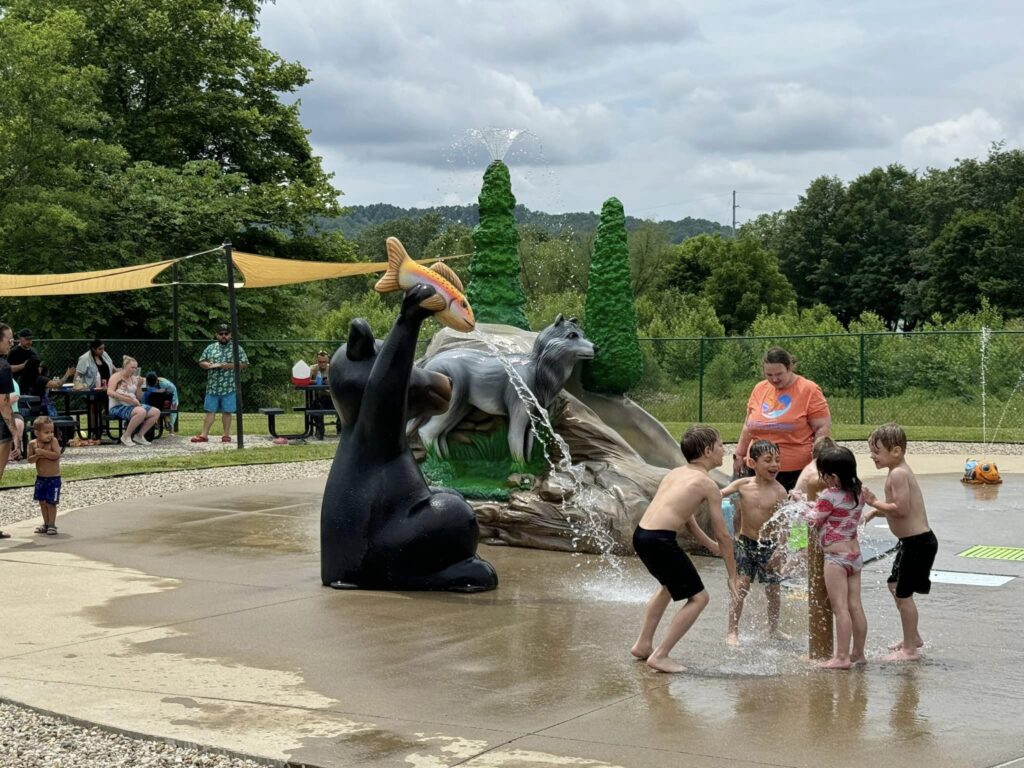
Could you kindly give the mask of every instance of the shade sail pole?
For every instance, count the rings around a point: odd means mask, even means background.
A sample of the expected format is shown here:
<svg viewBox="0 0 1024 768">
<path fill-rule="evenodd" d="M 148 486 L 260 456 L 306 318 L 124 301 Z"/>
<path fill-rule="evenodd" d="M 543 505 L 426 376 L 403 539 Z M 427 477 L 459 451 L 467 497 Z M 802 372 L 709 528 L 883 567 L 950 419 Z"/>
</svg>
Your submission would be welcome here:
<svg viewBox="0 0 1024 768">
<path fill-rule="evenodd" d="M 172 380 L 176 385 L 179 380 L 179 301 L 178 268 L 176 261 L 172 267 L 172 315 L 173 319 L 172 370 Z"/>
<path fill-rule="evenodd" d="M 244 449 L 243 401 L 240 368 L 239 364 L 240 356 L 236 292 L 234 280 L 234 267 L 232 259 L 233 246 L 231 242 L 225 242 L 223 246 L 226 266 L 232 336 L 233 362 L 233 369 L 236 399 L 236 411 L 237 423 L 236 428 L 238 449 Z"/>
</svg>

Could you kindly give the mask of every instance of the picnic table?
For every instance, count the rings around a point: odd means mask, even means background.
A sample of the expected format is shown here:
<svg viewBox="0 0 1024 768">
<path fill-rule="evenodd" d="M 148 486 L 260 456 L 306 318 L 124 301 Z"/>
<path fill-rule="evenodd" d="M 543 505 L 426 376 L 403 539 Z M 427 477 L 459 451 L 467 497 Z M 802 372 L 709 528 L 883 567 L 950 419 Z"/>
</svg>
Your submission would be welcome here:
<svg viewBox="0 0 1024 768">
<path fill-rule="evenodd" d="M 285 413 L 284 409 L 276 407 L 259 408 L 260 413 L 268 417 L 268 431 L 273 438 L 284 438 L 290 440 L 304 440 L 319 432 L 323 432 L 325 418 L 332 416 L 337 417 L 337 413 L 333 407 L 327 408 L 320 407 L 320 396 L 324 393 L 329 391 L 329 384 L 308 384 L 306 385 L 293 385 L 294 390 L 304 392 L 304 405 L 292 407 L 294 411 L 303 413 L 304 432 L 292 434 L 278 434 L 276 428 L 276 417 Z"/>
<path fill-rule="evenodd" d="M 105 387 L 92 389 L 76 388 L 71 385 L 64 385 L 58 389 L 53 390 L 54 395 L 60 395 L 63 400 L 63 408 L 58 408 L 58 412 L 63 416 L 74 418 L 78 425 L 78 436 L 84 439 L 100 440 L 104 430 L 103 418 L 107 409 L 107 392 Z M 85 408 L 72 409 L 72 397 L 84 399 Z M 86 429 L 83 435 L 79 415 L 86 414 Z"/>
</svg>

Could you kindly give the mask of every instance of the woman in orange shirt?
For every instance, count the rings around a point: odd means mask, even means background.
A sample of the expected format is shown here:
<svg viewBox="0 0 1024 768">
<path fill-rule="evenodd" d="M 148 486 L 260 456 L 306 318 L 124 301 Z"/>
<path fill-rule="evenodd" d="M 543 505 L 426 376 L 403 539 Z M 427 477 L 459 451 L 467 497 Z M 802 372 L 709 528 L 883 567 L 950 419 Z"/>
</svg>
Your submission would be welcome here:
<svg viewBox="0 0 1024 768">
<path fill-rule="evenodd" d="M 830 435 L 832 419 L 827 402 L 819 386 L 812 381 L 794 373 L 795 358 L 781 347 L 771 347 L 764 356 L 762 362 L 765 380 L 755 386 L 748 400 L 746 419 L 739 438 L 733 464 L 734 477 L 742 475 L 746 468 L 744 460 L 751 443 L 764 438 L 775 443 L 780 447 L 780 470 L 776 478 L 787 490 L 792 490 L 803 468 L 810 462 L 813 443 L 816 438 Z"/>
</svg>

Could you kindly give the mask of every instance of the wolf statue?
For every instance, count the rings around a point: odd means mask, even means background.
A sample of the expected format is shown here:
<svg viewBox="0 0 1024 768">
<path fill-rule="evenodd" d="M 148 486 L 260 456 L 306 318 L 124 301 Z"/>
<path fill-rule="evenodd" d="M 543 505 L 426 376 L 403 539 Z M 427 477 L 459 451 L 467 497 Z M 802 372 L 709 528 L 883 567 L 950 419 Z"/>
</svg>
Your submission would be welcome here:
<svg viewBox="0 0 1024 768">
<path fill-rule="evenodd" d="M 413 367 L 416 344 L 422 322 L 433 313 L 420 305 L 437 294 L 433 286 L 417 285 L 408 290 L 393 328 L 383 343 L 376 341 L 365 319 L 352 320 L 348 340 L 332 357 L 329 374 L 331 393 L 341 421 L 340 444 L 328 477 L 321 510 L 321 576 L 323 585 L 338 588 L 417 590 L 482 591 L 495 588 L 499 582 L 493 566 L 476 556 L 479 530 L 474 511 L 459 493 L 428 487 L 407 445 L 405 429 L 408 416 L 443 413 L 449 401 L 450 383 L 444 376 Z"/>
<path fill-rule="evenodd" d="M 469 413 L 474 407 L 490 415 L 508 417 L 508 444 L 511 457 L 520 464 L 531 456 L 534 436 L 529 410 L 533 405 L 524 403 L 503 363 L 488 353 L 475 350 L 453 349 L 438 354 L 421 365 L 423 370 L 447 376 L 452 382 L 451 400 L 447 412 L 409 423 L 412 430 L 417 428 L 425 447 L 433 447 L 443 458 L 448 456 L 447 436 Z M 555 321 L 539 333 L 529 356 L 517 354 L 507 356 L 511 365 L 542 408 L 547 409 L 569 378 L 577 362 L 594 358 L 598 348 L 587 340 L 575 317 L 566 319 L 560 313 Z"/>
</svg>

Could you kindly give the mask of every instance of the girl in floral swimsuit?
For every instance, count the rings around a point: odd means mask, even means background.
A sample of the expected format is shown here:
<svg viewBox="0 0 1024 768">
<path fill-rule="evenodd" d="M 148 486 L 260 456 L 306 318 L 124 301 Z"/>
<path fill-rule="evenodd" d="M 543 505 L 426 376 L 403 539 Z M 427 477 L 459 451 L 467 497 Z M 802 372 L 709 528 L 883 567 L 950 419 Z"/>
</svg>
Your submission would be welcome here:
<svg viewBox="0 0 1024 768">
<path fill-rule="evenodd" d="M 848 669 L 853 665 L 865 663 L 864 651 L 867 629 L 867 624 L 861 600 L 861 570 L 863 565 L 857 534 L 864 503 L 861 482 L 857 476 L 855 456 L 846 447 L 837 447 L 826 451 L 818 458 L 816 464 L 824 488 L 819 494 L 815 505 L 807 513 L 809 525 L 818 529 L 819 542 L 824 555 L 824 578 L 829 599 L 835 619 L 836 644 L 833 658 L 819 664 L 824 669 Z"/>
</svg>

